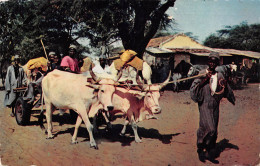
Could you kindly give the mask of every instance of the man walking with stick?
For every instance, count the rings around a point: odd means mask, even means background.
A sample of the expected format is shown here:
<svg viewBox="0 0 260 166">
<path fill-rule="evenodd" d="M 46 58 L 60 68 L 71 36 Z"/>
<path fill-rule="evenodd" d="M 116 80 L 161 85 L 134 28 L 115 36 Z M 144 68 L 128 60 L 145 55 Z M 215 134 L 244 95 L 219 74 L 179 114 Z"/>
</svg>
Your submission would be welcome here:
<svg viewBox="0 0 260 166">
<path fill-rule="evenodd" d="M 215 157 L 213 153 L 216 143 L 218 131 L 217 133 L 219 117 L 219 105 L 222 98 L 225 97 L 235 106 L 235 98 L 232 90 L 225 79 L 223 75 L 215 70 L 218 65 L 220 60 L 219 53 L 215 52 L 211 52 L 208 58 L 208 69 L 202 70 L 200 74 L 204 73 L 207 75 L 204 77 L 198 78 L 194 80 L 190 89 L 190 94 L 193 101 L 198 103 L 200 115 L 199 129 L 197 131 L 197 150 L 200 161 L 205 162 L 206 159 L 212 161 L 213 161 Z"/>
</svg>

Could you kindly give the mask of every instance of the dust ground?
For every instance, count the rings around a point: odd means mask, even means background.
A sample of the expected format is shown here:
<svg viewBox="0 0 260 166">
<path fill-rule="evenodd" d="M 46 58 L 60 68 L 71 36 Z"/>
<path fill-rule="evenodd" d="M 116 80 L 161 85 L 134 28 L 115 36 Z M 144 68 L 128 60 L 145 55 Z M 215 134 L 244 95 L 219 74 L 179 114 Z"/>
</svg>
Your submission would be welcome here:
<svg viewBox="0 0 260 166">
<path fill-rule="evenodd" d="M 65 114 L 63 118 L 65 121 L 63 125 L 59 126 L 60 117 L 56 113 L 53 118 L 54 126 L 55 138 L 47 141 L 46 136 L 37 123 L 38 117 L 37 113 L 32 114 L 30 126 L 18 126 L 14 117 L 10 117 L 11 110 L 3 106 L 4 91 L 0 91 L 0 149 L 0 156 L 2 165 L 19 166 L 35 165 L 40 166 L 81 166 L 85 165 L 102 166 L 102 165 L 109 166 L 128 166 L 132 165 L 141 166 L 166 166 L 185 165 L 189 166 L 202 165 L 217 165 L 209 161 L 203 163 L 198 160 L 196 149 L 196 133 L 199 121 L 199 114 L 197 104 L 190 100 L 189 91 L 183 91 L 179 93 L 174 93 L 171 91 L 166 91 L 161 98 L 160 102 L 163 112 L 158 116 L 159 120 L 147 120 L 139 123 L 138 133 L 142 139 L 143 143 L 135 143 L 132 131 L 130 127 L 126 131 L 127 135 L 124 137 L 118 136 L 123 126 L 123 119 L 118 119 L 112 122 L 113 128 L 111 132 L 106 132 L 104 128 L 100 127 L 100 132 L 95 137 L 99 150 L 89 148 L 89 140 L 87 131 L 83 123 L 81 126 L 78 139 L 79 143 L 71 146 L 70 142 L 74 129 L 74 125 L 70 123 L 69 114 Z M 217 146 L 218 151 L 216 160 L 218 160 L 220 165 L 256 165 L 260 164 L 260 133 L 259 84 L 250 84 L 242 90 L 235 90 L 236 102 L 235 107 L 225 99 L 222 99 L 220 107 L 220 120 L 219 122 Z"/>
</svg>

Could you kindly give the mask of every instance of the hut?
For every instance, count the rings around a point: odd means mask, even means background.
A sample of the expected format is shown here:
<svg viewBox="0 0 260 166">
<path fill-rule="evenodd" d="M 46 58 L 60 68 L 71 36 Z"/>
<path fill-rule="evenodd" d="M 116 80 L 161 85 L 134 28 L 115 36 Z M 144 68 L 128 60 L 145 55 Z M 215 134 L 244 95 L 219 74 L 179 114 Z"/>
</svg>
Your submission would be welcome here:
<svg viewBox="0 0 260 166">
<path fill-rule="evenodd" d="M 159 80 L 164 80 L 167 76 L 168 71 L 174 69 L 181 61 L 185 61 L 186 63 L 197 64 L 206 64 L 209 53 L 213 51 L 219 52 L 220 56 L 220 64 L 230 64 L 234 61 L 237 65 L 241 64 L 245 65 L 250 68 L 253 61 L 259 63 L 260 53 L 256 52 L 248 51 L 244 51 L 232 49 L 224 49 L 212 48 L 205 46 L 201 44 L 189 37 L 184 34 L 175 34 L 177 35 L 172 35 L 151 39 L 146 48 L 146 51 L 143 58 L 149 65 L 160 73 L 160 77 Z"/>
</svg>

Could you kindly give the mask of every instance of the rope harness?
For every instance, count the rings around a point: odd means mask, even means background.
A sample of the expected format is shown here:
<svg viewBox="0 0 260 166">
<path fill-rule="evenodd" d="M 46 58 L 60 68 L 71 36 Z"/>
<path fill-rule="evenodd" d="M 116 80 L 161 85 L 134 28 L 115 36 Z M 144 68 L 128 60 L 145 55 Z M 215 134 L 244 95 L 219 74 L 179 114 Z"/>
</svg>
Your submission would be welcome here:
<svg viewBox="0 0 260 166">
<path fill-rule="evenodd" d="M 193 76 L 180 79 L 174 80 L 175 81 L 170 81 L 166 84 L 170 84 L 174 83 L 188 80 L 198 78 L 204 76 L 206 76 L 206 74 L 200 74 Z M 123 83 L 117 83 L 115 84 L 101 84 L 104 85 L 109 85 L 122 86 L 126 86 L 131 88 L 133 86 L 140 86 L 137 84 Z M 156 84 L 152 84 L 154 85 L 158 85 L 161 83 L 154 83 Z M 150 88 L 150 87 L 148 84 L 149 88 Z M 154 90 L 149 90 L 152 91 Z"/>
</svg>

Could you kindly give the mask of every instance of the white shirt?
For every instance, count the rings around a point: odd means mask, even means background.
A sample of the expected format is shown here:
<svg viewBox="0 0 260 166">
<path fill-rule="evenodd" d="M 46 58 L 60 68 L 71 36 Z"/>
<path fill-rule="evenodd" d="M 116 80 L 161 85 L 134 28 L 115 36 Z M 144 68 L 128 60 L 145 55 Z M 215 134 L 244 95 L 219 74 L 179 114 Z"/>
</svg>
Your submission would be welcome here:
<svg viewBox="0 0 260 166">
<path fill-rule="evenodd" d="M 215 94 L 217 87 L 217 83 L 218 79 L 217 78 L 217 73 L 213 74 L 215 75 L 211 75 L 210 82 L 211 95 L 213 96 Z M 207 71 L 208 73 L 208 70 Z"/>
<path fill-rule="evenodd" d="M 232 73 L 233 71 L 237 71 L 237 65 L 235 64 L 231 64 L 231 69 Z"/>
</svg>

